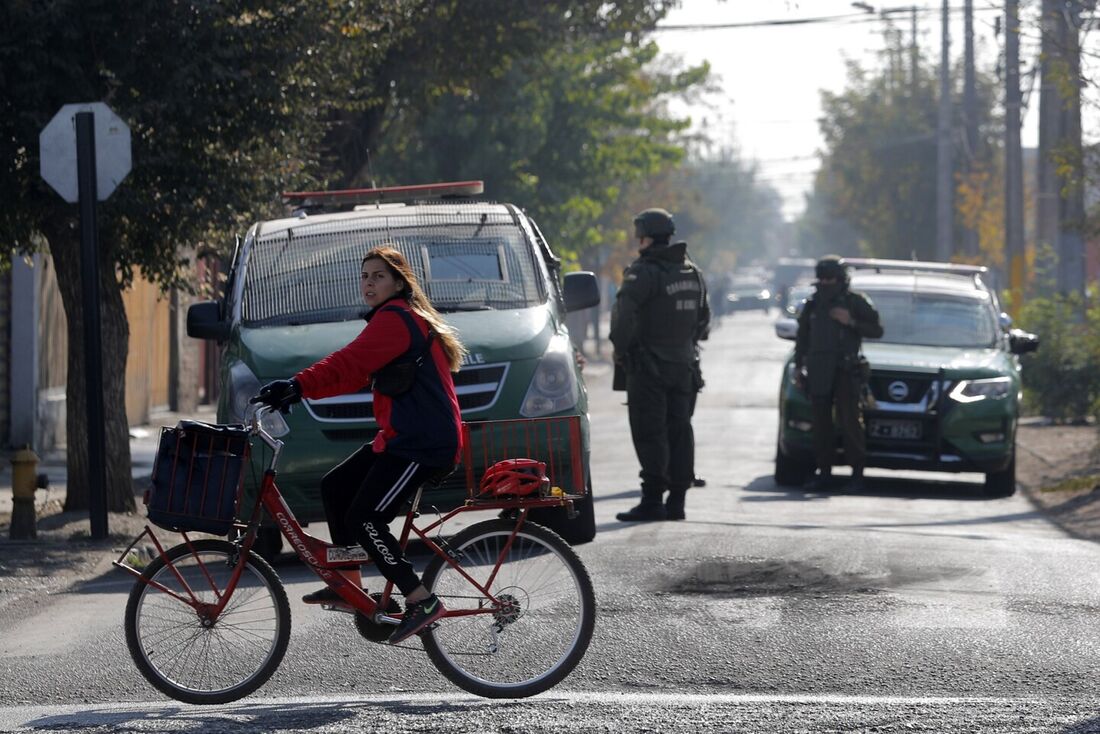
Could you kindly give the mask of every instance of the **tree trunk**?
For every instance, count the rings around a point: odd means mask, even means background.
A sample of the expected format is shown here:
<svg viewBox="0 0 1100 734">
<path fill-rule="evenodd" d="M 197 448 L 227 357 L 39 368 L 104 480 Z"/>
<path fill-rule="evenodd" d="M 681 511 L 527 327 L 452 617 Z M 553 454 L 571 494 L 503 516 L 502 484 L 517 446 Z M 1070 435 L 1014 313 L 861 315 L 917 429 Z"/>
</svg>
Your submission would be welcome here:
<svg viewBox="0 0 1100 734">
<path fill-rule="evenodd" d="M 129 331 L 120 289 L 114 274 L 115 264 L 101 242 L 99 255 L 100 297 L 104 423 L 99 426 L 89 426 L 87 416 L 80 246 L 79 231 L 68 217 L 59 217 L 46 224 L 45 228 L 68 323 L 68 353 L 66 398 L 67 466 L 68 479 L 65 511 L 89 509 L 90 496 L 88 479 L 90 471 L 87 438 L 91 430 L 103 431 L 106 451 L 106 508 L 112 512 L 129 512 L 135 510 L 125 392 L 125 376 Z"/>
</svg>

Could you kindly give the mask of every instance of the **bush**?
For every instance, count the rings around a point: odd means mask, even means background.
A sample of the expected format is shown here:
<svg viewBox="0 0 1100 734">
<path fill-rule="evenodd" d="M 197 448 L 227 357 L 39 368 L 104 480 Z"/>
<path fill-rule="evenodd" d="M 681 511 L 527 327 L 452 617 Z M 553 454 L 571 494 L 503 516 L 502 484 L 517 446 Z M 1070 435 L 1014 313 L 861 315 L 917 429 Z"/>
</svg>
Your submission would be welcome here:
<svg viewBox="0 0 1100 734">
<path fill-rule="evenodd" d="M 1021 328 L 1036 333 L 1041 339 L 1040 348 L 1035 352 L 1021 356 L 1025 410 L 1063 421 L 1074 421 L 1097 415 L 1100 407 L 1100 307 L 1084 308 L 1081 297 L 1077 294 L 1030 299 L 1021 306 L 1018 322 Z"/>
</svg>

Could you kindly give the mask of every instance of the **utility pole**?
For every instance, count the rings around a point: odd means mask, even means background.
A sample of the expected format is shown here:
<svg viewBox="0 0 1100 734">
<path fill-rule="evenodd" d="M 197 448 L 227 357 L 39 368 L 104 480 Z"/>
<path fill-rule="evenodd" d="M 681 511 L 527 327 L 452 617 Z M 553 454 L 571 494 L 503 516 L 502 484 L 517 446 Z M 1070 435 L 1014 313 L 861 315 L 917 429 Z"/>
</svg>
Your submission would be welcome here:
<svg viewBox="0 0 1100 734">
<path fill-rule="evenodd" d="M 1085 221 L 1083 160 L 1082 154 L 1080 33 L 1082 0 L 1070 0 L 1062 12 L 1065 44 L 1064 49 L 1067 97 L 1061 106 L 1062 121 L 1061 128 L 1063 146 L 1070 159 L 1069 172 L 1062 177 L 1059 213 L 1059 290 L 1063 293 L 1075 292 L 1084 296 L 1086 291 L 1087 265 L 1083 234 Z"/>
<path fill-rule="evenodd" d="M 964 80 L 963 103 L 964 141 L 963 149 L 966 174 L 973 174 L 976 168 L 979 146 L 977 111 L 976 78 L 974 52 L 973 0 L 965 0 L 964 7 Z M 979 233 L 975 227 L 966 226 L 964 233 L 963 252 L 970 256 L 975 256 L 980 252 L 979 241 Z"/>
<path fill-rule="evenodd" d="M 942 0 L 942 27 L 939 110 L 938 124 L 936 212 L 937 224 L 936 259 L 940 261 L 949 261 L 954 251 L 953 239 L 954 195 L 952 148 L 952 126 L 951 122 L 952 108 L 950 76 L 950 61 L 949 4 L 948 0 Z"/>
<path fill-rule="evenodd" d="M 1039 131 L 1037 171 L 1037 243 L 1040 248 L 1049 248 L 1057 254 L 1058 246 L 1059 188 L 1056 167 L 1052 154 L 1061 136 L 1061 103 L 1055 76 L 1062 45 L 1059 0 L 1042 0 L 1040 24 L 1041 34 L 1039 119 Z"/>
<path fill-rule="evenodd" d="M 910 14 L 911 36 L 910 52 L 911 90 L 912 101 L 916 102 L 919 83 L 918 75 L 919 69 L 919 58 L 918 35 L 917 27 L 918 23 L 917 16 L 918 8 L 914 5 L 909 8 Z"/>
<path fill-rule="evenodd" d="M 1039 146 L 1039 242 L 1054 249 L 1057 256 L 1057 291 L 1064 294 L 1075 292 L 1084 294 L 1086 277 L 1085 251 L 1083 237 L 1084 213 L 1084 196 L 1081 172 L 1080 45 L 1078 25 L 1083 4 L 1080 0 L 1042 0 L 1042 51 Z M 1066 164 L 1061 176 L 1056 155 Z"/>
<path fill-rule="evenodd" d="M 1024 205 L 1021 130 L 1021 94 L 1019 74 L 1019 0 L 1006 0 L 1005 23 L 1005 171 L 1006 184 L 1005 205 L 1005 261 L 1012 312 L 1015 317 L 1022 302 L 1025 277 L 1024 236 Z"/>
</svg>

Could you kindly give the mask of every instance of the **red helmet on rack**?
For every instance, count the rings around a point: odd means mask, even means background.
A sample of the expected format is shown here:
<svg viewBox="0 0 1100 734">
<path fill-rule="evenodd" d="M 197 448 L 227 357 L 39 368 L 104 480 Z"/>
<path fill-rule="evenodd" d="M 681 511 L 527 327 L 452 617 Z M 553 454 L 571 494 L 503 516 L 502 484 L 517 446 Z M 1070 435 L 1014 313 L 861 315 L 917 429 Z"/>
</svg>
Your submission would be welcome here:
<svg viewBox="0 0 1100 734">
<path fill-rule="evenodd" d="M 549 480 L 546 476 L 546 463 L 526 458 L 500 461 L 487 468 L 480 483 L 480 495 L 487 497 L 522 496 L 538 493 L 540 489 L 549 487 Z"/>
</svg>

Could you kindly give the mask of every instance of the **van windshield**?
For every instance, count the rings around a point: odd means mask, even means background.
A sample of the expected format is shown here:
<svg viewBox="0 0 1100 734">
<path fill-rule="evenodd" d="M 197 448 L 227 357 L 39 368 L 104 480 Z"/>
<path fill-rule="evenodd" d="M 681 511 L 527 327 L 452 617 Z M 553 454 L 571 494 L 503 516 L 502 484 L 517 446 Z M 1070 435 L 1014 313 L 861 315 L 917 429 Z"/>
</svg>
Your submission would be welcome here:
<svg viewBox="0 0 1100 734">
<path fill-rule="evenodd" d="M 899 344 L 953 347 L 993 347 L 999 332 L 994 310 L 988 297 L 956 297 L 945 294 L 898 291 L 879 291 L 867 290 L 867 294 L 878 311 L 884 331 L 883 337 L 877 341 Z"/>
<path fill-rule="evenodd" d="M 277 326 L 342 321 L 361 318 L 367 313 L 358 286 L 361 259 L 371 248 L 387 243 L 397 248 L 407 258 L 434 306 L 442 312 L 527 308 L 544 303 L 547 297 L 536 255 L 523 230 L 507 212 L 480 207 L 422 206 L 420 213 L 369 214 L 359 218 L 317 222 L 303 221 L 303 225 L 259 236 L 254 240 L 248 257 L 241 309 L 243 325 L 251 327 Z"/>
</svg>

